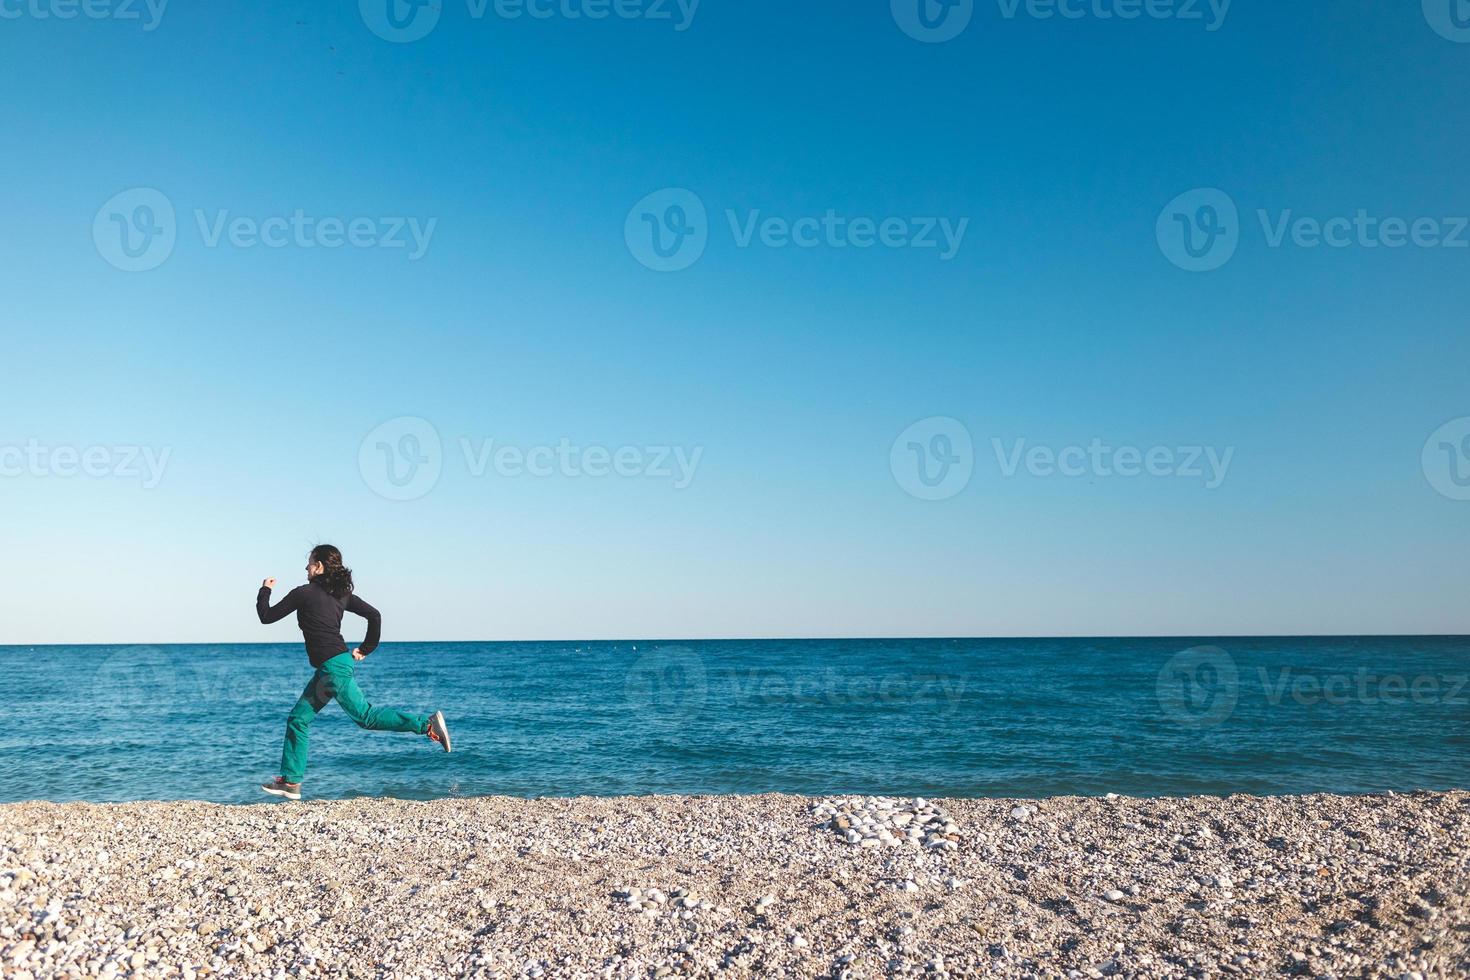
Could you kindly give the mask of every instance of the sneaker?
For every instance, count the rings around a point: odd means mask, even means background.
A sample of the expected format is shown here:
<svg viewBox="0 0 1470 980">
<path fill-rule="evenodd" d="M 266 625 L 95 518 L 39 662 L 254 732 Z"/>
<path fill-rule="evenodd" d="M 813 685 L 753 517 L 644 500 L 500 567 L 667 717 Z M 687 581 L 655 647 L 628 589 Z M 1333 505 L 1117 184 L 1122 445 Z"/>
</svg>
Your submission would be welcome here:
<svg viewBox="0 0 1470 980">
<path fill-rule="evenodd" d="M 441 744 L 445 752 L 452 752 L 452 743 L 442 711 L 437 711 L 430 717 L 427 735 L 431 740 Z"/>
<path fill-rule="evenodd" d="M 261 789 L 268 794 L 298 801 L 301 799 L 301 783 L 287 783 L 283 778 L 278 776 L 272 781 L 261 785 Z"/>
</svg>

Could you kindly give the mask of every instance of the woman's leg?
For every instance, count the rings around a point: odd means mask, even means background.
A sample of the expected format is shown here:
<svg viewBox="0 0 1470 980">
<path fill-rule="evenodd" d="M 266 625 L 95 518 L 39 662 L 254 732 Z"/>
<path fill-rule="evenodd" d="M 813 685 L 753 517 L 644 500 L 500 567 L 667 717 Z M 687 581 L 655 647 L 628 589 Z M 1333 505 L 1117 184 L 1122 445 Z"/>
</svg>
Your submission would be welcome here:
<svg viewBox="0 0 1470 980">
<path fill-rule="evenodd" d="M 350 661 L 345 665 L 338 665 L 334 659 L 325 666 L 329 672 L 334 696 L 350 719 L 360 727 L 371 730 L 405 732 L 427 734 L 429 727 L 429 715 L 413 714 L 390 708 L 372 707 L 355 681 L 353 666 Z"/>
<path fill-rule="evenodd" d="M 304 777 L 307 763 L 310 726 L 316 715 L 331 699 L 330 687 L 323 671 L 317 670 L 288 716 L 280 773 L 287 783 L 300 783 Z"/>
</svg>

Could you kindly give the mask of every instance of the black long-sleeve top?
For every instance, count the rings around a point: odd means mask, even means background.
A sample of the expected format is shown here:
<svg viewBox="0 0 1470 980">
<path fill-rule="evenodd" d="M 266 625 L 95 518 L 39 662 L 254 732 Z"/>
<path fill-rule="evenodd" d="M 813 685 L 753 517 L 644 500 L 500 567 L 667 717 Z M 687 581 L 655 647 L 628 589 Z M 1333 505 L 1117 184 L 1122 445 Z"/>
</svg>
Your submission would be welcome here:
<svg viewBox="0 0 1470 980">
<path fill-rule="evenodd" d="M 366 619 L 368 626 L 366 637 L 358 649 L 365 655 L 371 653 L 378 645 L 381 633 L 381 615 L 377 610 L 354 594 L 339 599 L 315 582 L 292 589 L 275 607 L 270 605 L 271 590 L 262 586 L 257 595 L 257 613 L 262 624 L 275 623 L 295 611 L 312 667 L 319 667 L 333 657 L 347 651 L 348 647 L 341 633 L 341 624 L 344 612 L 351 612 Z"/>
</svg>

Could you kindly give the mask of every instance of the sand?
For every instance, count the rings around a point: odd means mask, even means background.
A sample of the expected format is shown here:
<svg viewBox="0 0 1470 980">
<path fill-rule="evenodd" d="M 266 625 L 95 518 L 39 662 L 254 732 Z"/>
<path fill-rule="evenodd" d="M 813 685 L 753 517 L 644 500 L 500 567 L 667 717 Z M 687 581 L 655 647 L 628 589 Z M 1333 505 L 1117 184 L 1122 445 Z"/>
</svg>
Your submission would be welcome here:
<svg viewBox="0 0 1470 980">
<path fill-rule="evenodd" d="M 6 976 L 352 976 L 356 977 L 757 975 L 823 977 L 917 974 L 1058 977 L 1211 977 L 1231 975 L 1470 977 L 1470 793 L 1350 797 L 987 800 L 811 799 L 789 796 L 319 801 L 238 806 L 177 802 L 110 805 L 27 803 L 0 806 L 0 973 Z"/>
</svg>

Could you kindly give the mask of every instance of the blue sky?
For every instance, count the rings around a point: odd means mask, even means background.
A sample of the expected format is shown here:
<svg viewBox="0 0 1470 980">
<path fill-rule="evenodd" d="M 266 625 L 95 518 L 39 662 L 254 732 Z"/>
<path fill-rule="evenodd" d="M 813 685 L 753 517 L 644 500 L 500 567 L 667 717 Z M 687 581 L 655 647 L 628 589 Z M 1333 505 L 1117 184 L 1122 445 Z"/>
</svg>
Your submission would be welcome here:
<svg viewBox="0 0 1470 980">
<path fill-rule="evenodd" d="M 952 40 L 933 44 L 904 32 L 902 2 L 834 3 L 633 3 L 595 21 L 576 0 L 514 18 L 463 0 L 444 0 L 423 38 L 385 41 L 372 3 L 134 5 L 63 20 L 60 0 L 24 0 L 0 19 L 4 130 L 6 383 L 0 391 L 3 643 L 291 640 L 252 622 L 253 588 L 267 574 L 297 582 L 305 550 L 322 539 L 341 545 L 392 639 L 1470 632 L 1463 599 L 1470 503 L 1459 499 L 1460 423 L 1470 412 L 1466 158 L 1470 39 L 1429 4 L 1177 4 L 1125 21 L 1126 0 L 1091 0 L 1069 19 L 990 0 Z M 1185 271 L 1159 227 L 1204 227 L 1197 190 L 1215 188 L 1238 211 L 1209 271 Z M 698 258 L 676 271 L 655 271 L 626 228 L 674 228 L 670 202 L 701 206 Z M 1105 462 L 1067 477 L 1043 461 L 1093 441 L 1157 455 L 1159 475 L 1120 476 Z M 547 460 L 559 445 L 580 472 L 622 448 L 628 476 L 535 475 L 482 454 L 486 441 Z M 779 224 L 893 219 L 891 246 L 818 233 L 815 247 L 772 247 Z M 119 234 L 163 222 L 174 243 L 129 272 Z M 934 434 L 963 435 L 950 481 L 929 494 L 903 460 L 941 472 Z M 1315 246 L 1312 225 L 1360 214 L 1370 229 Z M 385 475 L 410 457 L 432 460 L 406 501 Z M 1207 449 L 1230 461 L 1218 480 L 1178 472 Z M 955 249 L 917 247 L 928 227 L 964 230 Z M 360 244 L 328 248 L 332 223 L 357 220 Z M 1382 244 L 1395 219 L 1421 243 Z M 94 452 L 92 476 L 55 451 Z M 1005 470 L 1018 447 L 1044 460 Z"/>
</svg>

